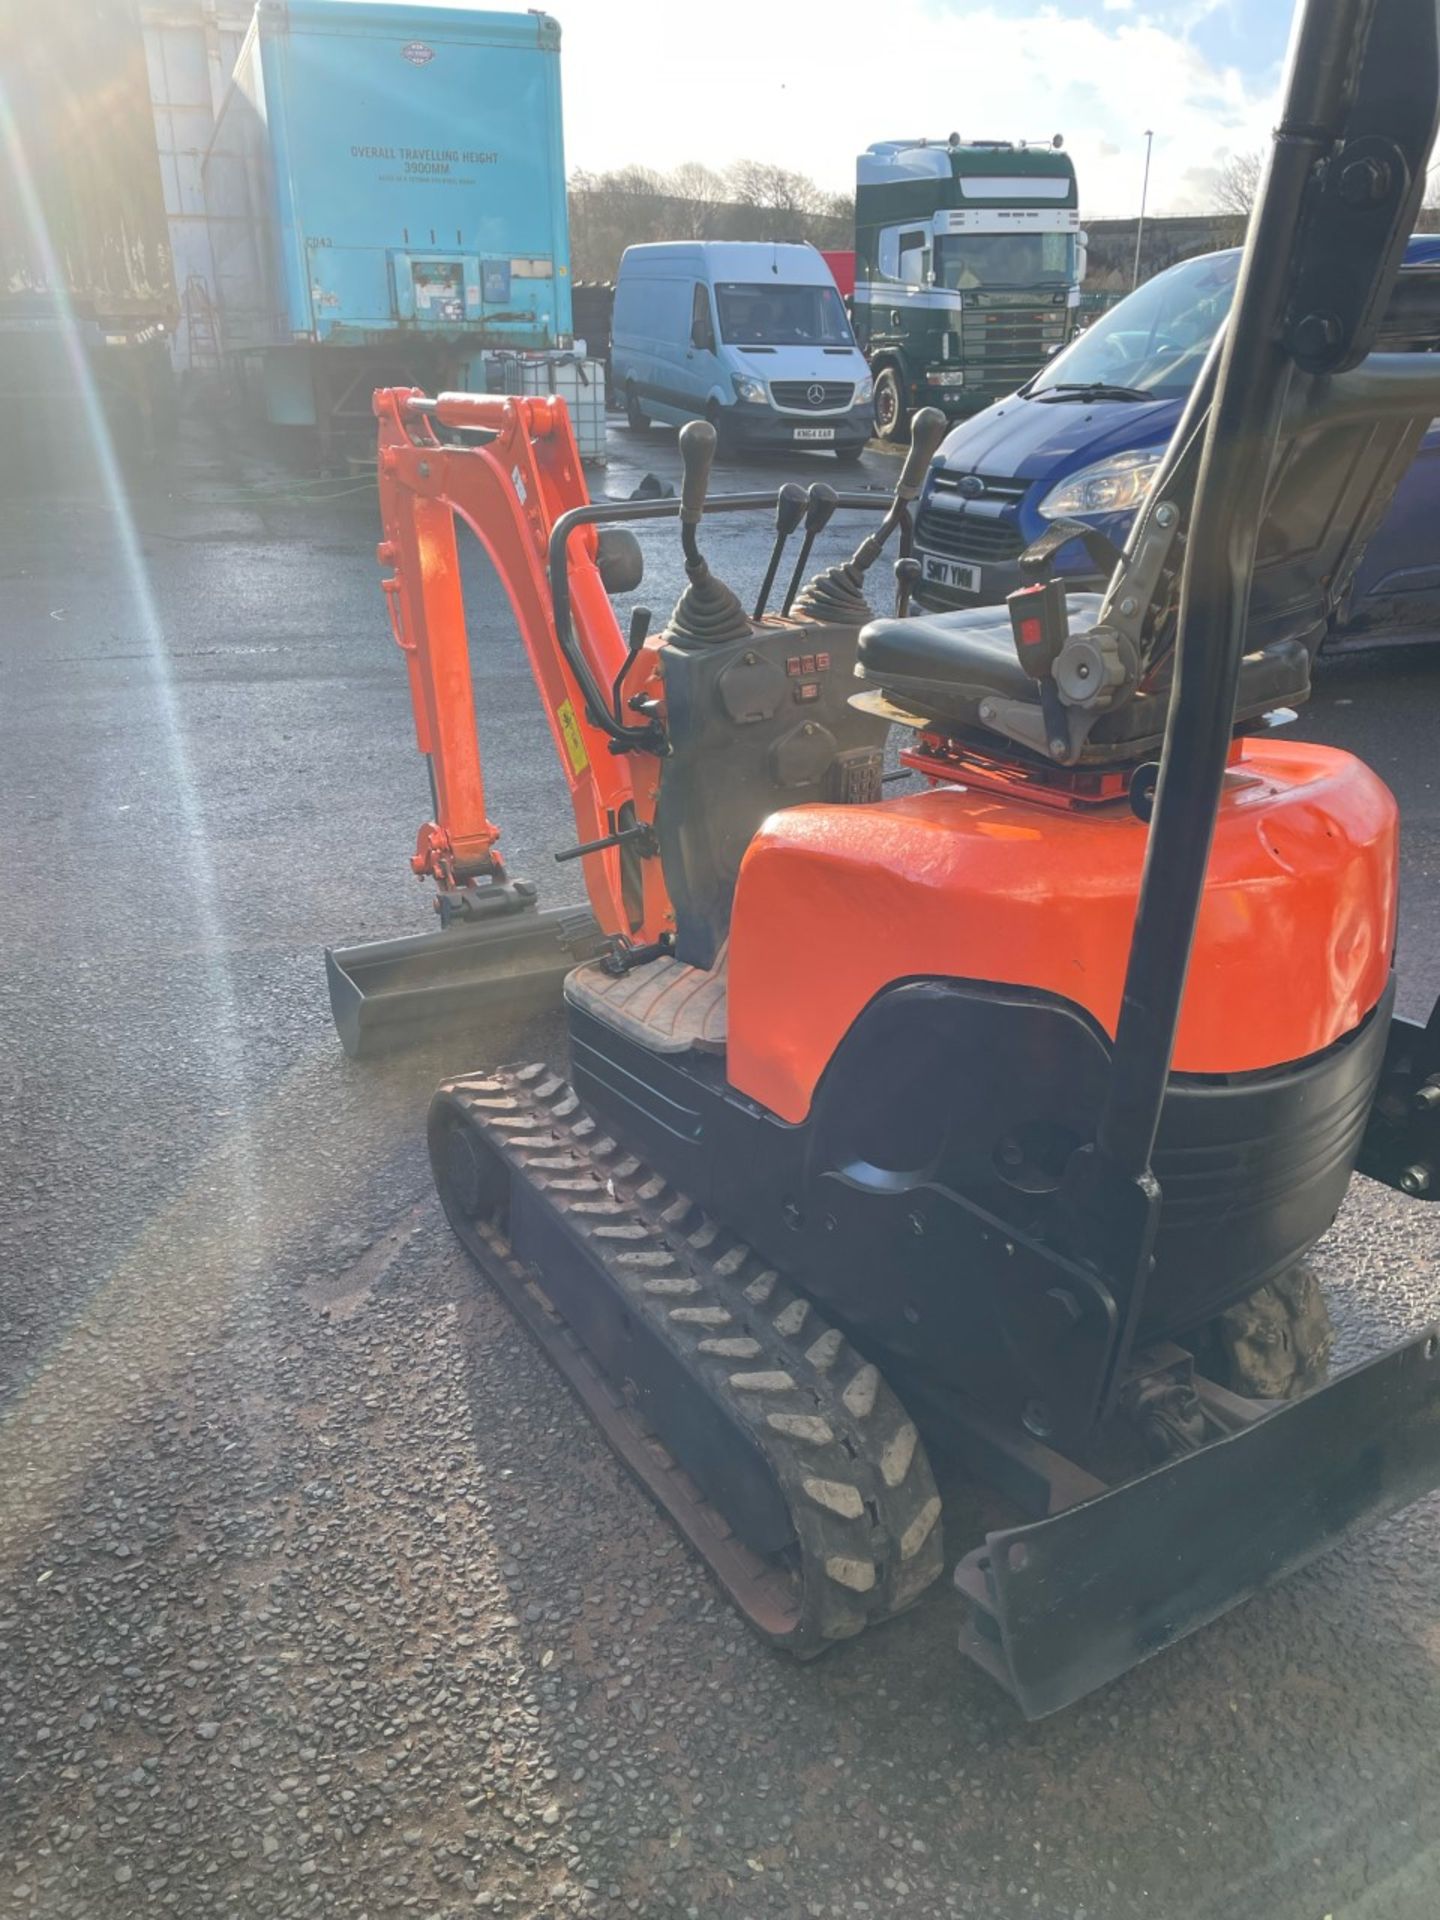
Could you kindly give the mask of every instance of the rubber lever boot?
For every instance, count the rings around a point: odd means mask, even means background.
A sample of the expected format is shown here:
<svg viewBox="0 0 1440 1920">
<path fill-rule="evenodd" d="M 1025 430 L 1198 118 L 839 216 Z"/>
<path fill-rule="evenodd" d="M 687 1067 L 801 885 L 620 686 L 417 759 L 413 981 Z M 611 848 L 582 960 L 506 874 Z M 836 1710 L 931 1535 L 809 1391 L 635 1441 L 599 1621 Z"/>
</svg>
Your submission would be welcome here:
<svg viewBox="0 0 1440 1920">
<path fill-rule="evenodd" d="M 698 547 L 697 536 L 717 443 L 716 429 L 707 421 L 691 421 L 679 432 L 679 447 L 684 465 L 680 515 L 685 565 L 689 583 L 682 594 L 671 617 L 668 631 L 672 640 L 717 644 L 750 638 L 751 626 L 732 590 L 714 577 Z"/>
<path fill-rule="evenodd" d="M 920 492 L 928 468 L 950 426 L 942 411 L 929 406 L 915 414 L 910 442 L 890 506 L 879 526 L 861 542 L 849 560 L 820 572 L 800 593 L 793 605 L 794 616 L 862 626 L 875 616 L 864 597 L 864 579 L 898 525 L 908 530 L 908 505 Z"/>
</svg>

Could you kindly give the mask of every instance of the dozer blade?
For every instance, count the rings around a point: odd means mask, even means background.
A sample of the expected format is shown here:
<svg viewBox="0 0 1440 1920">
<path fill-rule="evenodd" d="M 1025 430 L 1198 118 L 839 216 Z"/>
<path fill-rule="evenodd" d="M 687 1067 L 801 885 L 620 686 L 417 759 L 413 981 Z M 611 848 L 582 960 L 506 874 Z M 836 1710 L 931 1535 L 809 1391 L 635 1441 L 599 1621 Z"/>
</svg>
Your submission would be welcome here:
<svg viewBox="0 0 1440 1920">
<path fill-rule="evenodd" d="M 333 1019 L 346 1052 L 352 1058 L 366 1057 L 463 1031 L 479 1018 L 513 1017 L 560 1005 L 564 975 L 603 950 L 604 940 L 596 920 L 587 909 L 529 910 L 487 918 L 427 934 L 325 950 Z"/>
<path fill-rule="evenodd" d="M 1440 1334 L 1432 1329 L 1235 1433 L 1099 1496 L 1028 1526 L 997 1532 L 958 1565 L 954 1578 L 970 1613 L 961 1646 L 1009 1690 L 1030 1719 L 1061 1709 L 1282 1578 L 1342 1539 L 1400 1510 L 1440 1482 Z"/>
</svg>

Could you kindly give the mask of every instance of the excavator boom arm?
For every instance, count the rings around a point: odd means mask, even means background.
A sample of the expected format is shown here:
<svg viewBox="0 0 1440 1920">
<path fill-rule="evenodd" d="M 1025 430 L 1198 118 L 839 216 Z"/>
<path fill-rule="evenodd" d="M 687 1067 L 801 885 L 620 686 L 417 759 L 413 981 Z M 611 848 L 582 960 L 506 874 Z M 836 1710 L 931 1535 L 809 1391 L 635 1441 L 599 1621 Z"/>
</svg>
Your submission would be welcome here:
<svg viewBox="0 0 1440 1920">
<path fill-rule="evenodd" d="M 557 636 L 548 566 L 550 535 L 560 516 L 589 504 L 576 443 L 563 402 L 547 398 L 444 394 L 432 401 L 413 389 L 381 389 L 375 396 L 382 540 L 377 550 L 394 636 L 406 659 L 418 747 L 428 762 L 435 813 L 419 830 L 412 867 L 435 881 L 449 910 L 464 911 L 478 880 L 504 884 L 498 829 L 487 809 L 460 553 L 460 522 L 479 540 L 508 596 L 567 784 L 580 843 L 606 840 L 622 825 L 652 820 L 659 773 L 652 753 L 612 754 L 608 736 L 595 725 Z M 608 688 L 624 667 L 627 650 L 596 566 L 596 534 L 585 526 L 566 545 L 568 604 L 574 639 L 594 680 Z M 583 864 L 590 902 L 603 933 L 632 939 L 655 938 L 669 911 L 658 872 L 647 876 L 642 903 L 613 848 L 587 855 Z M 435 428 L 486 433 L 483 445 L 457 445 L 441 439 Z"/>
</svg>

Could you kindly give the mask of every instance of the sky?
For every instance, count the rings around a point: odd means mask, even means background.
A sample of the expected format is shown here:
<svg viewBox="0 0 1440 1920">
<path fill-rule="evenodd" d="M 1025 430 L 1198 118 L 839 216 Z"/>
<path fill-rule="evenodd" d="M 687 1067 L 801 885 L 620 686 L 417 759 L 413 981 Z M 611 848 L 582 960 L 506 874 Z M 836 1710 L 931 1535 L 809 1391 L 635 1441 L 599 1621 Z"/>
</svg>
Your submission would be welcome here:
<svg viewBox="0 0 1440 1920">
<path fill-rule="evenodd" d="M 1062 132 L 1076 163 L 1082 211 L 1093 217 L 1134 215 L 1139 206 L 1147 127 L 1155 135 L 1148 207 L 1154 213 L 1202 212 L 1212 204 L 1212 174 L 1227 153 L 1257 147 L 1267 141 L 1288 43 L 1291 0 L 882 0 L 775 0 L 775 4 L 717 8 L 685 0 L 548 0 L 562 27 L 567 168 L 599 171 L 637 163 L 661 169 L 692 159 L 720 168 L 741 157 L 779 162 L 837 191 L 853 187 L 855 154 L 873 140 L 914 136 L 1046 140 Z"/>
</svg>

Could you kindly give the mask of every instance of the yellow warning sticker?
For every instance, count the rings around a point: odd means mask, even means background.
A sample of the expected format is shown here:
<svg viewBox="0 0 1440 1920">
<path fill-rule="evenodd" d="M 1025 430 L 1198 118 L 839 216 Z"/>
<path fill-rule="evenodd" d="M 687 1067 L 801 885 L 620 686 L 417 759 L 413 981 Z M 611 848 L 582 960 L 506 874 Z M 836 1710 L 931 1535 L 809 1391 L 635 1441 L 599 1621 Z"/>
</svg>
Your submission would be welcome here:
<svg viewBox="0 0 1440 1920">
<path fill-rule="evenodd" d="M 589 764 L 585 743 L 571 703 L 567 700 L 561 702 L 557 710 L 557 717 L 573 772 L 577 777 L 585 771 Z"/>
</svg>

